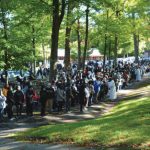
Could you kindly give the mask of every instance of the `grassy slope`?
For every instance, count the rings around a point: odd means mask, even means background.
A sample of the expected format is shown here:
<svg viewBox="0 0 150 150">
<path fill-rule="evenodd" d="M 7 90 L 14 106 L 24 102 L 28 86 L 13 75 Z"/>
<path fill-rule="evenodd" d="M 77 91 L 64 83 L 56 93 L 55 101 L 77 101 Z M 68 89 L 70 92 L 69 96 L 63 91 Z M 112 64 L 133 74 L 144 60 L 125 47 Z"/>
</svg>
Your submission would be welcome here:
<svg viewBox="0 0 150 150">
<path fill-rule="evenodd" d="M 79 122 L 80 123 L 74 123 L 54 125 L 50 125 L 37 128 L 28 131 L 20 134 L 21 138 L 28 137 L 44 137 L 50 142 L 72 142 L 78 144 L 91 144 L 89 145 L 95 144 L 93 145 L 98 144 L 108 146 L 125 145 L 148 146 L 150 143 L 150 97 L 145 97 L 147 98 L 142 98 L 134 100 L 124 101 L 123 101 L 114 108 L 113 111 L 106 115 L 100 118 L 92 120 Z"/>
</svg>

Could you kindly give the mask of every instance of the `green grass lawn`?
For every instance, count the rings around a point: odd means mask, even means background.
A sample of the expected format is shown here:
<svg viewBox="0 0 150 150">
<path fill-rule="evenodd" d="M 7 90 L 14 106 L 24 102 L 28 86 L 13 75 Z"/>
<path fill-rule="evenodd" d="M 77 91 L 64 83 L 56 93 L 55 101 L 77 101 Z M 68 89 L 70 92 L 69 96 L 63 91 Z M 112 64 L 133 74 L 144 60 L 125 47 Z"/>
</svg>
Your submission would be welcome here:
<svg viewBox="0 0 150 150">
<path fill-rule="evenodd" d="M 18 134 L 19 139 L 28 139 L 29 137 L 35 139 L 44 139 L 48 142 L 72 143 L 82 145 L 94 146 L 99 145 L 108 146 L 122 146 L 124 145 L 138 148 L 149 149 L 150 147 L 150 100 L 149 96 L 144 98 L 141 98 L 133 100 L 125 101 L 120 102 L 111 112 L 100 118 L 87 121 L 83 121 L 76 123 L 70 123 L 54 125 L 50 125 L 44 126 L 37 128 L 32 129 L 26 132 Z"/>
</svg>

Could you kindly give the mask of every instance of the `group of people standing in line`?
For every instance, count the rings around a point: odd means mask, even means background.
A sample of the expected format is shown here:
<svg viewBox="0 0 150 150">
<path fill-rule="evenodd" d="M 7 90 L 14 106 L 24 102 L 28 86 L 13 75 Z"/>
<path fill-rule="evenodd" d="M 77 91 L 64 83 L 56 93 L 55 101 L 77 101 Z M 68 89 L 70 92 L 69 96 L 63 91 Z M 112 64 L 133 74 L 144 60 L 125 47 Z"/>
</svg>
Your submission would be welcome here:
<svg viewBox="0 0 150 150">
<path fill-rule="evenodd" d="M 60 112 L 64 111 L 68 112 L 72 107 L 79 106 L 79 109 L 81 112 L 85 110 L 93 104 L 98 103 L 102 101 L 108 100 L 108 99 L 113 101 L 117 100 L 117 91 L 124 88 L 130 84 L 135 81 L 140 81 L 142 78 L 145 72 L 150 72 L 150 68 L 149 63 L 144 64 L 140 65 L 132 64 L 124 64 L 123 62 L 119 62 L 117 68 L 110 68 L 103 71 L 101 67 L 93 63 L 89 62 L 86 67 L 85 71 L 78 71 L 76 65 L 73 65 L 70 71 L 64 69 L 59 67 L 57 70 L 57 74 L 56 79 L 49 83 L 45 84 L 41 84 L 41 88 L 38 94 L 37 90 L 32 85 L 31 81 L 24 81 L 17 84 L 10 84 L 3 87 L 0 91 L 0 119 L 1 121 L 5 112 L 10 120 L 14 115 L 14 108 L 15 106 L 16 116 L 21 116 L 25 109 L 25 111 L 27 116 L 33 116 L 33 111 L 35 105 L 40 108 L 41 116 L 45 116 L 47 111 L 48 113 L 56 112 Z"/>
</svg>

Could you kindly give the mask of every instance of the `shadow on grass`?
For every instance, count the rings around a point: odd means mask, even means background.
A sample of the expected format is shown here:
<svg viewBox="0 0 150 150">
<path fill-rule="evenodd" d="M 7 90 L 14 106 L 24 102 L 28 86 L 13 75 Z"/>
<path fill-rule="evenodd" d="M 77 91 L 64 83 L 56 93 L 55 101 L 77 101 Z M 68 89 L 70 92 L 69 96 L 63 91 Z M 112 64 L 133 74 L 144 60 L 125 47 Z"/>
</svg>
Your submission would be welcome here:
<svg viewBox="0 0 150 150">
<path fill-rule="evenodd" d="M 123 98 L 122 97 L 121 101 L 125 101 L 130 100 L 142 98 L 144 95 L 145 94 L 134 94 L 130 96 L 122 96 Z"/>
<path fill-rule="evenodd" d="M 118 106 L 115 107 L 111 113 L 100 118 L 87 121 L 82 121 L 78 123 L 74 123 L 57 125 L 50 125 L 37 128 L 27 131 L 29 132 L 21 133 L 19 137 L 19 138 L 32 140 L 31 139 L 37 140 L 35 139 L 40 139 L 44 138 L 43 142 L 47 142 L 74 143 L 81 145 L 96 146 L 100 145 L 111 146 L 119 147 L 120 145 L 124 146 L 125 145 L 130 146 L 128 147 L 135 145 L 137 146 L 143 143 L 148 140 L 150 141 L 150 129 L 149 131 L 150 123 L 150 119 L 148 119 L 150 116 L 150 112 L 149 108 L 150 104 L 149 98 L 143 98 L 137 100 L 125 102 L 121 102 Z"/>
</svg>

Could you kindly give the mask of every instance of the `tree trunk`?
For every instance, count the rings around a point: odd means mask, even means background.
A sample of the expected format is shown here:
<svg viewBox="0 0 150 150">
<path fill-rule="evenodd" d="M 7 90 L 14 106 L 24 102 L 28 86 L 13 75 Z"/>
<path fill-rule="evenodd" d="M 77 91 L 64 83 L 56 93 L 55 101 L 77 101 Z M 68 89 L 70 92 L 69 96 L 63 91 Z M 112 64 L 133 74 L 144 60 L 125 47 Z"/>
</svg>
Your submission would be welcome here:
<svg viewBox="0 0 150 150">
<path fill-rule="evenodd" d="M 33 24 L 32 26 L 32 42 L 33 54 L 34 58 L 33 67 L 33 72 L 35 76 L 36 74 L 36 53 L 35 40 L 35 28 Z"/>
<path fill-rule="evenodd" d="M 65 8 L 65 0 L 62 0 L 61 12 L 60 16 L 59 13 L 60 12 L 59 5 L 59 0 L 53 0 L 53 16 L 52 31 L 51 41 L 52 40 L 51 46 L 51 50 L 50 65 L 50 74 L 49 79 L 51 82 L 54 78 L 55 79 L 56 74 L 55 65 L 55 64 L 57 61 L 58 48 L 59 32 L 60 26 L 64 16 Z"/>
<path fill-rule="evenodd" d="M 139 55 L 139 35 L 135 33 L 137 32 L 135 30 L 133 34 L 134 46 L 134 51 L 135 59 L 135 63 L 138 63 L 139 61 L 139 57 L 138 59 Z M 133 11 L 132 15 L 132 19 L 135 20 L 135 14 Z M 133 24 L 134 30 L 136 25 L 134 22 Z"/>
<path fill-rule="evenodd" d="M 4 2 L 2 0 L 1 4 L 1 8 L 2 18 L 3 32 L 4 36 L 3 37 L 7 43 L 8 40 L 7 27 L 6 15 L 5 14 Z M 8 86 L 8 70 L 9 66 L 8 59 L 8 48 L 4 46 L 4 63 L 5 61 L 4 69 L 5 75 L 6 83 Z"/>
<path fill-rule="evenodd" d="M 107 35 L 105 33 L 105 40 L 104 53 L 103 66 L 103 76 L 105 76 L 105 63 L 106 59 L 105 61 L 106 57 L 107 44 Z"/>
<path fill-rule="evenodd" d="M 83 71 L 85 68 L 85 62 L 87 53 L 88 43 L 88 32 L 89 20 L 88 15 L 89 17 L 89 6 L 87 6 L 86 13 L 86 26 L 85 39 L 84 53 L 83 58 Z"/>
<path fill-rule="evenodd" d="M 44 61 L 43 62 L 44 66 L 46 66 L 46 54 L 45 49 L 44 42 L 42 42 L 42 46 L 43 54 Z"/>
<path fill-rule="evenodd" d="M 70 38 L 71 28 L 70 27 L 66 27 L 66 33 L 65 46 L 65 68 L 69 68 L 67 67 L 70 66 Z"/>
<path fill-rule="evenodd" d="M 109 12 L 107 10 L 107 14 L 106 19 L 107 19 L 106 23 L 105 36 L 105 40 L 104 44 L 105 42 L 104 49 L 104 53 L 103 66 L 103 76 L 105 76 L 105 65 L 106 59 L 105 61 L 106 57 L 107 45 L 107 33 L 106 35 L 107 31 L 108 24 L 107 21 L 108 23 L 108 18 Z"/>
<path fill-rule="evenodd" d="M 81 45 L 80 32 L 80 21 L 79 18 L 77 22 L 78 22 L 77 32 L 78 42 L 78 70 L 82 69 L 81 68 Z"/>
<path fill-rule="evenodd" d="M 115 34 L 115 40 L 114 53 L 114 67 L 117 67 L 117 63 L 118 53 L 118 36 L 119 35 Z M 119 16 L 119 11 L 117 9 L 116 14 L 117 19 Z"/>
<path fill-rule="evenodd" d="M 115 40 L 114 53 L 114 66 L 116 67 L 117 66 L 117 62 L 118 52 L 118 37 L 116 33 L 115 35 Z"/>
<path fill-rule="evenodd" d="M 66 30 L 65 41 L 65 58 L 64 62 L 65 64 L 65 68 L 68 68 L 70 65 L 70 37 L 71 31 L 70 20 L 69 16 L 71 12 L 70 5 L 69 1 L 68 1 L 67 16 Z"/>
<path fill-rule="evenodd" d="M 111 63 L 110 59 L 111 55 L 110 57 L 111 53 L 111 40 L 110 38 L 109 45 L 109 50 L 108 54 L 109 60 L 109 75 L 110 73 L 110 69 Z"/>
<path fill-rule="evenodd" d="M 51 48 L 50 65 L 50 81 L 54 79 L 56 74 L 55 71 L 56 71 L 54 67 L 55 64 L 57 60 L 58 46 L 59 30 L 59 20 L 58 22 L 59 16 L 59 0 L 53 0 L 53 4 L 54 8 L 53 13 L 53 19 L 52 30 L 52 34 L 51 41 L 52 39 Z"/>
<path fill-rule="evenodd" d="M 108 54 L 109 64 L 110 66 L 110 60 L 111 48 L 111 38 L 109 41 L 109 50 Z"/>
<path fill-rule="evenodd" d="M 139 39 L 138 34 L 137 36 L 134 32 L 133 36 L 134 42 L 134 51 L 135 59 L 135 63 L 138 63 L 139 61 Z"/>
</svg>

